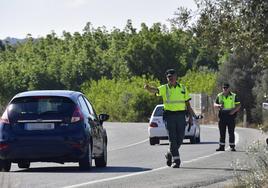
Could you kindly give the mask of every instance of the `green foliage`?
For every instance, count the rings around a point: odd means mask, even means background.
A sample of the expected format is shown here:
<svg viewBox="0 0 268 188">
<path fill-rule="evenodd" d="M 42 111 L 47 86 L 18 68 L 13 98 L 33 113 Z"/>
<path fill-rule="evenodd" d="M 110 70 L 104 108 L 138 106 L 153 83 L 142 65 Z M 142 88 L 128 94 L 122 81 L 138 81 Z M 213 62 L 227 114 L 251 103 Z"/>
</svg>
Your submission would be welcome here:
<svg viewBox="0 0 268 188">
<path fill-rule="evenodd" d="M 95 107 L 98 114 L 99 113 L 109 113 L 111 121 L 147 121 L 155 105 L 161 102 L 160 98 L 159 98 L 148 93 L 144 88 L 144 83 L 148 82 L 156 86 L 160 83 L 156 80 L 151 79 L 147 80 L 145 78 L 137 77 L 133 77 L 130 79 L 122 79 L 116 80 L 114 79 L 110 80 L 103 78 L 98 81 L 93 81 L 85 82 L 82 86 L 82 90 Z"/>
<path fill-rule="evenodd" d="M 98 82 L 103 77 L 116 81 L 138 76 L 146 75 L 146 79 L 152 77 L 158 79 L 161 83 L 166 82 L 164 72 L 169 68 L 175 68 L 181 77 L 185 75 L 186 71 L 193 68 L 196 69 L 199 65 L 195 58 L 199 56 L 196 41 L 191 32 L 185 32 L 180 29 L 175 29 L 168 31 L 165 26 L 158 23 L 149 28 L 144 24 L 142 24 L 142 29 L 138 32 L 133 28 L 131 20 L 128 20 L 126 27 L 122 32 L 116 28 L 109 33 L 105 27 L 94 28 L 88 22 L 82 34 L 77 32 L 73 34 L 64 31 L 61 38 L 53 32 L 42 38 L 34 39 L 29 34 L 25 41 L 13 46 L 1 43 L 0 58 L 0 82 L 1 86 L 0 97 L 0 106 L 5 105 L 10 98 L 16 93 L 27 90 L 48 89 L 59 89 L 80 90 L 82 84 L 90 80 Z M 130 100 L 132 106 L 143 106 L 144 96 L 135 96 L 137 101 L 133 102 Z M 140 114 L 132 115 L 138 112 L 132 112 L 131 118 L 125 117 L 129 119 L 135 117 L 141 120 Z M 126 99 L 133 95 L 124 94 Z M 206 67 L 205 62 L 201 65 Z"/>
<path fill-rule="evenodd" d="M 179 80 L 188 88 L 188 90 L 192 93 L 205 93 L 209 95 L 212 95 L 216 85 L 216 78 L 217 74 L 215 72 L 207 71 L 190 71 L 192 70 L 188 71 L 186 75 Z"/>
<path fill-rule="evenodd" d="M 227 0 L 207 0 L 209 1 L 196 0 L 198 11 L 193 12 L 186 9 L 178 9 L 175 18 L 171 20 L 174 26 L 190 30 L 196 37 L 199 52 L 195 63 L 202 66 L 204 62 L 208 68 L 219 66 L 220 68 L 219 72 L 218 85 L 225 81 L 230 82 L 232 86 L 240 95 L 242 102 L 242 107 L 246 109 L 248 117 L 248 121 L 252 122 L 259 123 L 261 118 L 261 107 L 260 105 L 263 101 L 267 90 L 264 79 L 265 70 L 268 68 L 268 51 L 267 47 L 268 39 L 268 16 L 267 12 L 268 8 L 268 1 L 256 0 L 239 1 Z M 199 17 L 193 25 L 191 19 L 197 19 L 193 16 L 198 12 Z"/>
<path fill-rule="evenodd" d="M 0 51 L 1 51 L 5 50 L 5 46 L 3 42 L 2 41 L 1 39 L 0 41 Z"/>
<path fill-rule="evenodd" d="M 135 35 L 131 38 L 127 47 L 125 58 L 128 67 L 131 74 L 136 76 L 147 75 L 152 75 L 156 78 L 163 82 L 165 81 L 165 77 L 162 77 L 167 69 L 172 68 L 176 69 L 179 76 L 183 76 L 185 74 L 186 70 L 192 68 L 193 66 L 194 59 L 197 55 L 194 50 L 195 42 L 194 44 L 193 36 L 189 33 L 185 32 L 180 29 L 170 32 L 166 31 L 165 27 L 160 24 L 154 24 L 152 28 L 149 29 L 145 24 L 142 24 L 142 28 L 139 34 Z"/>
</svg>

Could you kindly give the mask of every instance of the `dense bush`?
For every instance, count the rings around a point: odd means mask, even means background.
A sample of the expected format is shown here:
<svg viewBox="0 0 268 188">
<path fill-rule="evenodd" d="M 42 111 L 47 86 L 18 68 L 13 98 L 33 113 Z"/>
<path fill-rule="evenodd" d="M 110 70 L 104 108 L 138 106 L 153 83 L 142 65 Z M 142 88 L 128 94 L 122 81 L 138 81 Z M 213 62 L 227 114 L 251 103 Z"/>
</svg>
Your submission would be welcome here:
<svg viewBox="0 0 268 188">
<path fill-rule="evenodd" d="M 144 88 L 144 83 L 148 82 L 153 85 L 157 86 L 159 83 L 158 81 L 153 79 L 147 80 L 144 78 L 138 77 L 134 77 L 130 79 L 120 79 L 118 80 L 114 79 L 110 80 L 103 78 L 98 81 L 91 81 L 87 82 L 82 85 L 82 90 L 88 98 L 95 106 L 97 113 L 109 113 L 111 121 L 128 121 L 132 122 L 147 121 L 153 109 L 156 104 L 161 103 L 161 99 L 147 92 Z"/>
<path fill-rule="evenodd" d="M 188 71 L 186 75 L 180 79 L 182 83 L 186 86 L 191 93 L 204 93 L 210 95 L 212 94 L 215 89 L 216 85 L 216 78 L 217 74 L 214 72 L 206 70 L 207 71 L 190 71 L 192 70 Z"/>
</svg>

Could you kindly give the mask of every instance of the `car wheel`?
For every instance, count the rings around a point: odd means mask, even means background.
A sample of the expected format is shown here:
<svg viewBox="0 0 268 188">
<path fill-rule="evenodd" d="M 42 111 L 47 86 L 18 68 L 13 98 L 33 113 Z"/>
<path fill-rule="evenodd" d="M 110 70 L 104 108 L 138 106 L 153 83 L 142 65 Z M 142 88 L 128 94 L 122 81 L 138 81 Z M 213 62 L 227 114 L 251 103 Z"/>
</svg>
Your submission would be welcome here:
<svg viewBox="0 0 268 188">
<path fill-rule="evenodd" d="M 103 147 L 103 155 L 101 157 L 95 158 L 95 166 L 98 167 L 106 167 L 107 165 L 107 144 L 108 143 L 104 142 Z"/>
<path fill-rule="evenodd" d="M 92 165 L 92 156 L 91 145 L 90 143 L 87 149 L 86 153 L 79 161 L 79 168 L 83 170 L 90 169 Z"/>
<path fill-rule="evenodd" d="M 200 139 L 200 134 L 197 138 L 196 136 L 196 143 L 200 143 L 201 142 Z"/>
<path fill-rule="evenodd" d="M 3 172 L 9 172 L 11 168 L 11 162 L 6 160 L 1 160 L 0 158 L 0 171 Z"/>
<path fill-rule="evenodd" d="M 29 168 L 30 166 L 30 162 L 19 162 L 18 165 L 19 168 Z"/>
<path fill-rule="evenodd" d="M 155 137 L 150 137 L 149 139 L 150 145 L 153 145 L 161 143 L 160 142 L 159 138 Z"/>
<path fill-rule="evenodd" d="M 195 136 L 192 136 L 190 139 L 190 143 L 192 144 L 196 144 L 197 142 L 197 140 Z"/>
</svg>

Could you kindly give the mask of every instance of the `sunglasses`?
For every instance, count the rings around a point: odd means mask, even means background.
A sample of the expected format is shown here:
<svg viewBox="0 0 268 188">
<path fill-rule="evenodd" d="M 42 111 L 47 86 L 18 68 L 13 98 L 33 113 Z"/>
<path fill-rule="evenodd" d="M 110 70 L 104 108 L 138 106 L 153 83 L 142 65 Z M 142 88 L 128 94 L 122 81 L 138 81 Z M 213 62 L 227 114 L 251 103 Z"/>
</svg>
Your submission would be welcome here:
<svg viewBox="0 0 268 188">
<path fill-rule="evenodd" d="M 223 87 L 223 89 L 228 89 L 230 87 Z"/>
</svg>

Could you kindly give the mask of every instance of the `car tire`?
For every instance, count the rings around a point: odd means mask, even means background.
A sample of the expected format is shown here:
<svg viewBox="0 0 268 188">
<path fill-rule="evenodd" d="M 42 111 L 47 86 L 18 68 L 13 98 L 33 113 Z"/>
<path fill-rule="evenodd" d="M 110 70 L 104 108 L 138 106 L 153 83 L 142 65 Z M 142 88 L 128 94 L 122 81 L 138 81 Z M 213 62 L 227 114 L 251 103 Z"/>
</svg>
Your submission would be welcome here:
<svg viewBox="0 0 268 188">
<path fill-rule="evenodd" d="M 91 145 L 90 143 L 87 149 L 86 153 L 79 161 L 79 168 L 83 170 L 86 170 L 91 168 L 92 166 L 92 154 Z"/>
<path fill-rule="evenodd" d="M 201 142 L 200 139 L 200 134 L 197 138 L 196 136 L 196 143 L 200 143 Z"/>
<path fill-rule="evenodd" d="M 150 137 L 149 140 L 150 145 L 153 145 L 161 143 L 160 142 L 159 138 L 155 137 Z"/>
<path fill-rule="evenodd" d="M 191 136 L 193 137 L 190 137 L 190 143 L 192 144 L 196 144 L 197 142 L 197 140 L 195 136 Z"/>
<path fill-rule="evenodd" d="M 107 165 L 107 142 L 105 141 L 103 145 L 103 155 L 101 157 L 95 158 L 95 166 L 98 167 L 106 167 Z"/>
<path fill-rule="evenodd" d="M 0 171 L 3 172 L 9 172 L 11 168 L 11 162 L 7 160 L 1 160 L 0 158 Z"/>
<path fill-rule="evenodd" d="M 30 162 L 19 162 L 18 165 L 19 168 L 26 168 L 26 169 L 30 167 Z"/>
</svg>

